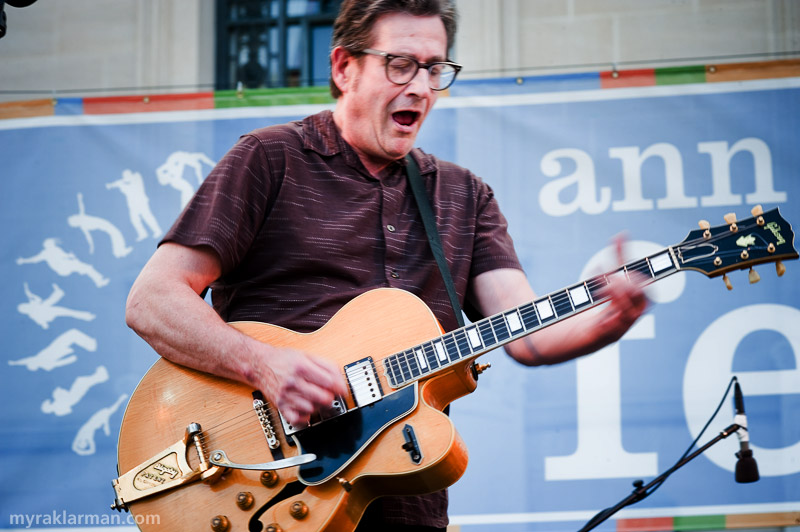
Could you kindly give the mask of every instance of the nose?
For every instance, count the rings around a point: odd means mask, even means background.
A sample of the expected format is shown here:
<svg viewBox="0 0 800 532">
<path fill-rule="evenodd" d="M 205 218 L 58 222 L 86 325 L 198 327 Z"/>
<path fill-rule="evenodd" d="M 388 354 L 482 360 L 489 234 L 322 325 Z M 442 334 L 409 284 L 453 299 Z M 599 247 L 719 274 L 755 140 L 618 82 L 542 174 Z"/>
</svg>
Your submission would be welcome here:
<svg viewBox="0 0 800 532">
<path fill-rule="evenodd" d="M 405 85 L 407 93 L 419 96 L 423 96 L 431 94 L 434 92 L 430 87 L 429 71 L 424 68 L 419 68 L 415 75 L 409 83 Z"/>
</svg>

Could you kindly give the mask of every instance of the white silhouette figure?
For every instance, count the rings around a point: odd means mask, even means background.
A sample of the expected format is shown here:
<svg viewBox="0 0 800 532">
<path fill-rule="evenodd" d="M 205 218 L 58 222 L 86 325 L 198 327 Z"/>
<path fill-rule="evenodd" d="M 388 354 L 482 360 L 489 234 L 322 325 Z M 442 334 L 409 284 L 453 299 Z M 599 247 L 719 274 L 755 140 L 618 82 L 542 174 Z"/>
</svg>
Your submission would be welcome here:
<svg viewBox="0 0 800 532">
<path fill-rule="evenodd" d="M 75 310 L 55 305 L 62 299 L 65 294 L 61 288 L 56 284 L 52 284 L 53 290 L 51 294 L 47 299 L 43 299 L 39 296 L 31 292 L 27 283 L 24 283 L 25 292 L 28 299 L 28 303 L 20 303 L 17 308 L 20 313 L 28 316 L 44 329 L 49 328 L 49 324 L 58 317 L 69 317 L 86 321 L 92 321 L 96 316 L 90 312 Z"/>
<path fill-rule="evenodd" d="M 19 257 L 16 261 L 17 265 L 45 262 L 56 273 L 61 276 L 65 277 L 72 274 L 79 274 L 88 276 L 98 287 L 103 287 L 109 283 L 109 279 L 100 274 L 94 267 L 77 259 L 73 253 L 64 251 L 59 245 L 58 240 L 54 238 L 46 238 L 43 243 L 43 249 L 36 255 L 27 258 Z"/>
<path fill-rule="evenodd" d="M 129 212 L 130 219 L 137 234 L 137 241 L 143 240 L 149 236 L 144 226 L 144 223 L 150 228 L 153 238 L 157 238 L 163 233 L 149 206 L 149 199 L 146 194 L 143 179 L 140 173 L 125 169 L 122 174 L 122 178 L 106 184 L 106 188 L 110 190 L 116 188 L 125 195 Z"/>
<path fill-rule="evenodd" d="M 13 361 L 8 362 L 9 365 L 25 365 L 29 371 L 35 371 L 41 369 L 47 371 L 51 371 L 52 369 L 70 364 L 77 360 L 77 356 L 73 354 L 74 352 L 73 346 L 77 345 L 88 351 L 93 352 L 97 350 L 97 340 L 74 328 L 63 333 L 52 342 L 45 348 L 33 356 Z"/>
<path fill-rule="evenodd" d="M 198 184 L 202 183 L 203 179 L 202 163 L 212 167 L 217 164 L 202 153 L 193 153 L 178 151 L 173 153 L 168 157 L 166 162 L 157 168 L 156 172 L 159 183 L 165 186 L 170 186 L 178 190 L 181 195 L 181 208 L 185 207 L 193 195 L 195 190 L 192 184 L 191 184 L 183 178 L 184 171 L 188 167 L 194 171 Z"/>
<path fill-rule="evenodd" d="M 89 245 L 90 254 L 94 254 L 94 243 L 91 232 L 94 231 L 101 231 L 106 233 L 109 237 L 111 241 L 113 255 L 117 258 L 126 257 L 133 249 L 126 245 L 124 237 L 119 229 L 106 219 L 86 214 L 82 194 L 78 192 L 77 196 L 79 207 L 79 213 L 68 217 L 67 221 L 70 226 L 78 228 L 82 231 Z"/>
<path fill-rule="evenodd" d="M 78 431 L 72 443 L 72 449 L 77 455 L 85 456 L 94 454 L 96 450 L 96 445 L 94 439 L 95 432 L 99 429 L 102 428 L 106 436 L 110 436 L 110 418 L 128 396 L 126 394 L 122 394 L 113 405 L 100 409 L 87 420 Z"/>
<path fill-rule="evenodd" d="M 91 375 L 77 377 L 69 390 L 57 386 L 52 393 L 52 399 L 47 399 L 42 403 L 41 407 L 42 413 L 51 413 L 57 416 L 63 416 L 72 412 L 72 408 L 84 397 L 91 387 L 108 380 L 109 376 L 106 368 L 102 365 L 97 367 L 96 371 Z"/>
</svg>

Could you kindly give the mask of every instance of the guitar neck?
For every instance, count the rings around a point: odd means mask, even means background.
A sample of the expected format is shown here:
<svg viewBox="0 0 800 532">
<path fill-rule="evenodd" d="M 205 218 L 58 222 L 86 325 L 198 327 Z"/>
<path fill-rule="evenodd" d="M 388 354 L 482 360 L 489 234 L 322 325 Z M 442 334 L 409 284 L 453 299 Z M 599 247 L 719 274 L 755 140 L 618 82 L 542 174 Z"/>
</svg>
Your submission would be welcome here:
<svg viewBox="0 0 800 532">
<path fill-rule="evenodd" d="M 673 248 L 670 247 L 642 259 L 628 263 L 613 271 L 589 279 L 554 292 L 530 302 L 483 319 L 424 343 L 386 357 L 383 361 L 385 374 L 391 386 L 397 388 L 439 372 L 459 362 L 471 359 L 605 302 L 609 299 L 604 294 L 604 289 L 615 275 L 627 275 L 635 271 L 650 283 L 679 271 Z"/>
</svg>

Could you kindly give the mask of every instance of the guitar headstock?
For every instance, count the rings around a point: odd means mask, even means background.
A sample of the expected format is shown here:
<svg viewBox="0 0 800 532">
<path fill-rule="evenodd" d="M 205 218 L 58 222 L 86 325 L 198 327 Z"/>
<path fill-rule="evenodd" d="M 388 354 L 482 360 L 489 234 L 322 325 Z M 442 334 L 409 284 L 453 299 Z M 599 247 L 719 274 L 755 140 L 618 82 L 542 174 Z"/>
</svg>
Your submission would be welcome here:
<svg viewBox="0 0 800 532">
<path fill-rule="evenodd" d="M 699 221 L 700 229 L 692 231 L 682 242 L 674 247 L 679 269 L 700 271 L 710 277 L 722 275 L 729 291 L 732 287 L 725 274 L 730 271 L 751 268 L 749 279 L 752 284 L 760 279 L 752 266 L 762 263 L 775 262 L 778 276 L 783 275 L 785 268 L 781 261 L 798 258 L 798 253 L 794 246 L 794 234 L 790 225 L 780 214 L 777 208 L 764 212 L 759 205 L 752 209 L 752 217 L 737 222 L 734 214 L 725 215 L 726 224 L 713 227 L 706 221 Z"/>
</svg>

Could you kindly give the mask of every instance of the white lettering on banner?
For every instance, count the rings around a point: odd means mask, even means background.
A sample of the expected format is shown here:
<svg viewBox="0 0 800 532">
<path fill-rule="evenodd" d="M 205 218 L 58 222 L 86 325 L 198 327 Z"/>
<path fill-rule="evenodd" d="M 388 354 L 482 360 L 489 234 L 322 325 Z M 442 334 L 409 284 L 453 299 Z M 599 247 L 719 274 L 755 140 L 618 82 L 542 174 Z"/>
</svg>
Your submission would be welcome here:
<svg viewBox="0 0 800 532">
<path fill-rule="evenodd" d="M 656 143 L 642 150 L 638 147 L 614 147 L 609 149 L 609 157 L 622 160 L 622 174 L 623 199 L 611 202 L 611 187 L 600 187 L 598 191 L 594 162 L 589 154 L 579 149 L 565 148 L 550 151 L 543 156 L 540 167 L 544 175 L 553 179 L 543 185 L 539 193 L 539 203 L 542 211 L 551 216 L 565 216 L 580 210 L 587 214 L 599 214 L 608 210 L 609 206 L 615 211 L 645 211 L 659 209 L 693 208 L 698 206 L 698 198 L 685 195 L 685 181 L 683 159 L 677 147 L 668 143 Z M 739 140 L 729 149 L 726 141 L 702 142 L 697 144 L 697 153 L 705 153 L 711 156 L 711 178 L 712 194 L 699 198 L 702 206 L 717 206 L 738 205 L 742 203 L 741 195 L 732 193 L 730 162 L 735 155 L 745 151 L 752 156 L 755 191 L 745 196 L 746 202 L 750 204 L 762 203 L 769 204 L 787 202 L 787 193 L 775 191 L 771 153 L 768 145 L 760 139 L 750 137 Z M 642 168 L 646 160 L 655 157 L 663 161 L 666 196 L 654 202 L 644 197 Z M 570 159 L 576 170 L 571 175 L 561 176 L 563 159 Z M 574 199 L 565 202 L 564 194 L 573 187 Z"/>
<path fill-rule="evenodd" d="M 610 157 L 622 159 L 624 194 L 624 200 L 612 202 L 612 210 L 617 211 L 630 211 L 653 210 L 653 201 L 642 197 L 642 164 L 651 157 L 657 156 L 663 160 L 666 182 L 666 197 L 658 200 L 657 205 L 659 209 L 688 208 L 697 207 L 697 199 L 686 197 L 684 191 L 684 179 L 682 158 L 677 148 L 671 144 L 665 143 L 658 143 L 648 147 L 641 155 L 639 147 L 627 147 L 613 148 L 609 150 Z"/>
<path fill-rule="evenodd" d="M 626 451 L 622 444 L 620 361 L 620 342 L 605 347 L 596 354 L 576 360 L 577 394 L 577 447 L 574 453 L 564 456 L 545 456 L 545 480 L 576 480 L 652 476 L 657 474 L 657 453 L 634 453 Z M 681 295 L 685 286 L 685 275 L 679 273 L 647 288 L 647 295 L 652 301 L 663 304 L 673 301 Z M 585 278 L 593 272 L 611 270 L 615 252 L 611 245 L 590 258 L 580 277 Z M 630 329 L 621 341 L 655 339 L 655 317 L 649 313 Z M 650 255 L 662 250 L 664 246 L 647 241 L 633 241 L 627 243 L 625 251 L 636 256 Z"/>
<path fill-rule="evenodd" d="M 571 214 L 579 209 L 588 214 L 598 214 L 604 212 L 609 207 L 611 196 L 611 191 L 609 187 L 601 187 L 600 192 L 600 198 L 596 200 L 596 178 L 593 161 L 587 153 L 578 149 L 559 149 L 547 153 L 543 158 L 540 165 L 542 172 L 549 177 L 555 177 L 563 171 L 559 159 L 570 158 L 575 162 L 576 169 L 573 174 L 553 180 L 543 186 L 539 194 L 539 202 L 543 212 L 555 216 L 563 216 Z M 563 191 L 574 184 L 578 187 L 574 200 L 567 204 L 562 203 L 560 198 Z"/>
<path fill-rule="evenodd" d="M 683 383 L 684 408 L 691 437 L 696 438 L 732 377 L 733 359 L 739 344 L 750 333 L 761 330 L 774 331 L 784 336 L 791 347 L 795 361 L 794 368 L 781 370 L 735 372 L 747 401 L 747 396 L 779 396 L 800 393 L 800 310 L 789 306 L 773 304 L 759 304 L 739 308 L 725 314 L 713 322 L 701 335 L 693 347 L 686 365 Z M 781 448 L 766 448 L 758 446 L 759 436 L 753 427 L 757 425 L 752 409 L 748 409 L 750 436 L 750 445 L 758 461 L 759 471 L 762 476 L 785 476 L 800 472 L 800 441 Z M 735 437 L 723 441 L 707 450 L 704 455 L 721 468 L 734 472 L 736 461 L 734 454 L 740 449 Z M 731 416 L 719 415 L 706 431 L 709 436 L 715 435 L 733 421 Z M 760 356 L 762 353 L 751 353 L 750 356 Z"/>
<path fill-rule="evenodd" d="M 591 356 L 582 358 L 577 364 L 577 426 L 578 445 L 574 453 L 566 456 L 545 457 L 545 481 L 574 480 L 650 476 L 657 474 L 657 453 L 652 452 L 636 453 L 626 451 L 622 444 L 620 362 L 620 343 L 614 343 Z M 644 317 L 628 331 L 623 339 L 651 339 L 655 337 L 654 317 L 650 315 Z"/>
<path fill-rule="evenodd" d="M 711 155 L 712 171 L 713 195 L 701 197 L 701 206 L 715 206 L 738 205 L 742 203 L 741 195 L 731 193 L 730 159 L 739 152 L 744 151 L 750 152 L 753 158 L 754 170 L 755 192 L 746 196 L 746 202 L 750 204 L 767 203 L 782 203 L 787 201 L 787 194 L 783 192 L 776 192 L 773 187 L 772 157 L 769 148 L 765 142 L 756 138 L 746 138 L 737 142 L 729 150 L 727 141 L 698 143 L 698 152 Z"/>
</svg>

